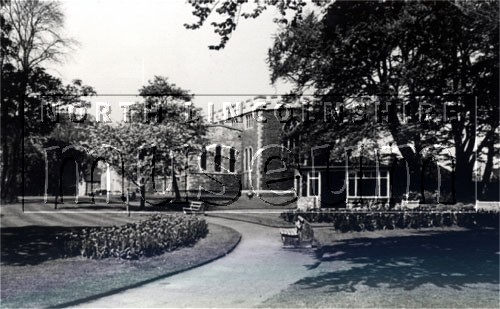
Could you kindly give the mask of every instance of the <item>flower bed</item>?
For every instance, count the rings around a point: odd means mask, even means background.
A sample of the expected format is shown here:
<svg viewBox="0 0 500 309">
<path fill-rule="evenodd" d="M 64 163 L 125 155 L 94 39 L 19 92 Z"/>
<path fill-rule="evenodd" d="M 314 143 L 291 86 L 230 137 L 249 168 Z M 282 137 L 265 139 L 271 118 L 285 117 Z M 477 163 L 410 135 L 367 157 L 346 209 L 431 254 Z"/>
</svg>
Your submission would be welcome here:
<svg viewBox="0 0 500 309">
<path fill-rule="evenodd" d="M 87 258 L 98 259 L 113 257 L 118 257 L 124 259 L 137 259 L 142 256 L 151 256 L 174 250 L 179 247 L 187 246 L 194 243 L 199 239 L 205 237 L 208 232 L 206 221 L 194 216 L 172 215 L 154 215 L 143 221 L 127 224 L 123 226 L 104 227 L 83 229 L 82 231 L 67 233 L 61 236 L 59 240 L 63 242 L 62 247 L 66 256 L 75 256 L 80 255 Z"/>
<path fill-rule="evenodd" d="M 491 227 L 498 228 L 499 224 L 499 212 L 483 211 L 458 210 L 452 209 L 443 210 L 446 208 L 428 210 L 408 211 L 404 210 L 398 211 L 373 211 L 350 209 L 334 210 L 336 209 L 322 209 L 312 212 L 292 211 L 284 212 L 280 215 L 286 222 L 294 222 L 299 215 L 303 217 L 310 222 L 315 223 L 331 223 L 335 229 L 343 232 L 356 231 L 369 231 L 385 229 L 398 229 L 457 226 L 470 228 L 479 227 Z"/>
</svg>

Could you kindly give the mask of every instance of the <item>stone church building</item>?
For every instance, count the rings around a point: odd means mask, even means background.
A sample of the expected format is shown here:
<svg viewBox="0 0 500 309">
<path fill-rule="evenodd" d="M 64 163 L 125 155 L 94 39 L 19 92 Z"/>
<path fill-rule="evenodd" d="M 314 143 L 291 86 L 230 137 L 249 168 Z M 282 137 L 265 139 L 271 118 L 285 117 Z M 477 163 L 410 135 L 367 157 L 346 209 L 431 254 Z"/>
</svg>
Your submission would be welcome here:
<svg viewBox="0 0 500 309">
<path fill-rule="evenodd" d="M 345 207 L 353 204 L 360 199 L 368 199 L 385 202 L 390 199 L 390 174 L 388 168 L 388 158 L 392 155 L 400 156 L 396 146 L 379 153 L 381 160 L 354 160 L 348 167 L 342 159 L 332 165 L 326 163 L 329 159 L 320 156 L 314 157 L 300 155 L 301 139 L 300 134 L 293 134 L 297 121 L 307 116 L 301 104 L 283 104 L 280 97 L 257 97 L 238 104 L 229 104 L 216 111 L 209 110 L 207 121 L 209 125 L 208 142 L 201 154 L 193 154 L 189 160 L 189 173 L 176 176 L 180 189 L 187 188 L 190 198 L 204 199 L 217 198 L 236 199 L 255 195 L 263 197 L 288 196 L 290 201 L 297 201 L 298 206 L 306 208 L 331 207 Z M 383 150 L 387 143 L 387 138 L 381 138 L 379 148 Z M 171 187 L 164 192 L 172 194 Z M 364 162 L 364 166 L 359 170 L 359 164 Z M 164 182 L 168 185 L 172 182 L 168 179 Z"/>
<path fill-rule="evenodd" d="M 175 162 L 188 168 L 176 173 L 176 181 L 182 197 L 191 199 L 235 201 L 240 198 L 247 198 L 255 196 L 266 197 L 288 197 L 291 202 L 297 201 L 297 206 L 305 208 L 334 207 L 348 207 L 368 201 L 379 203 L 386 203 L 395 196 L 401 197 L 407 191 L 408 183 L 406 169 L 399 166 L 394 169 L 393 161 L 401 157 L 398 147 L 394 145 L 390 136 L 382 134 L 365 152 L 359 150 L 371 143 L 361 142 L 349 156 L 349 160 L 341 158 L 335 162 L 320 152 L 316 155 L 300 155 L 301 139 L 300 134 L 294 134 L 294 129 L 300 127 L 296 124 L 306 116 L 303 104 L 284 104 L 280 97 L 258 97 L 236 104 L 228 104 L 216 111 L 209 109 L 207 121 L 209 127 L 207 135 L 208 142 L 200 153 L 188 153 L 184 162 Z M 174 196 L 172 176 L 156 177 L 154 188 L 150 187 L 148 197 L 168 198 Z M 101 189 L 110 192 L 119 193 L 131 184 L 122 184 L 119 177 L 112 169 L 101 173 Z M 434 181 L 427 182 L 434 188 L 425 188 L 431 191 L 438 185 Z"/>
</svg>

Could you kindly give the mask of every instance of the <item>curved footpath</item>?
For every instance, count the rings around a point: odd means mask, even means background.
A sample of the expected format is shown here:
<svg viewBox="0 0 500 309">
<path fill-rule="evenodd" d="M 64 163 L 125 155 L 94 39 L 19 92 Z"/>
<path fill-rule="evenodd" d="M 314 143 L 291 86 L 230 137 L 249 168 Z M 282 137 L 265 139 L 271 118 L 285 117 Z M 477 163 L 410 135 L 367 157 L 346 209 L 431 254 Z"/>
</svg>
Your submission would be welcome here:
<svg viewBox="0 0 500 309">
<path fill-rule="evenodd" d="M 278 229 L 242 222 L 212 217 L 206 217 L 208 222 L 227 226 L 236 230 L 243 236 L 239 244 L 228 256 L 211 263 L 146 285 L 92 301 L 80 305 L 84 307 L 251 307 L 256 306 L 300 279 L 307 275 L 309 266 L 315 263 L 312 251 L 284 250 L 282 246 Z"/>
<path fill-rule="evenodd" d="M 432 231 L 418 230 L 413 236 L 404 231 L 388 231 L 385 238 L 372 233 L 355 235 L 356 240 L 323 251 L 321 260 L 316 259 L 312 250 L 282 250 L 278 229 L 249 223 L 208 216 L 207 222 L 228 226 L 243 235 L 240 243 L 230 254 L 209 264 L 139 287 L 83 304 L 88 307 L 282 307 L 320 308 L 327 307 L 356 308 L 360 307 L 411 308 L 490 308 L 497 307 L 499 302 L 498 230 L 452 230 Z"/>
</svg>

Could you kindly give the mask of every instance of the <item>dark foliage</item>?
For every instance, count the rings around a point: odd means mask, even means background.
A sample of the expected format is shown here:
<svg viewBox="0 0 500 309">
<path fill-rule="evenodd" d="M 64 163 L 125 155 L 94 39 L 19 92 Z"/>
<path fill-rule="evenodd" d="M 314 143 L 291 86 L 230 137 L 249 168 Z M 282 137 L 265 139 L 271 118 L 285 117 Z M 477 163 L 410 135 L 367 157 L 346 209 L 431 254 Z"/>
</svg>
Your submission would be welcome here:
<svg viewBox="0 0 500 309">
<path fill-rule="evenodd" d="M 44 147 L 51 134 L 57 126 L 56 109 L 63 114 L 63 110 L 88 104 L 81 97 L 95 95 L 95 91 L 90 87 L 82 84 L 81 80 L 74 80 L 70 85 L 64 85 L 60 79 L 48 74 L 43 64 L 48 61 L 57 61 L 71 44 L 72 40 L 61 37 L 59 33 L 63 25 L 63 14 L 59 3 L 52 1 L 2 1 L 2 9 L 0 16 L 2 37 L 0 58 L 1 76 L 1 128 L 2 132 L 1 197 L 3 202 L 14 202 L 20 194 L 39 194 L 45 188 L 39 184 L 44 175 Z"/>
<path fill-rule="evenodd" d="M 80 255 L 87 258 L 98 259 L 113 257 L 125 259 L 137 259 L 143 256 L 153 256 L 174 250 L 177 248 L 194 244 L 199 239 L 205 237 L 208 232 L 208 228 L 207 224 L 204 220 L 194 216 L 188 217 L 180 215 L 155 215 L 143 221 L 122 226 L 105 227 L 85 229 L 79 232 L 73 232 L 62 235 L 59 240 L 67 256 L 73 256 Z"/>
<path fill-rule="evenodd" d="M 294 222 L 299 215 L 303 217 L 310 222 L 319 223 L 331 223 L 335 229 L 342 232 L 357 231 L 369 231 L 391 229 L 412 229 L 434 227 L 445 227 L 456 226 L 470 228 L 488 227 L 499 228 L 499 212 L 478 211 L 478 212 L 466 207 L 459 208 L 455 206 L 439 206 L 430 208 L 422 207 L 417 211 L 406 211 L 406 210 L 386 212 L 382 211 L 371 211 L 351 209 L 339 210 L 323 209 L 319 211 L 311 212 L 304 212 L 296 211 L 282 212 L 281 217 L 288 222 Z"/>
</svg>

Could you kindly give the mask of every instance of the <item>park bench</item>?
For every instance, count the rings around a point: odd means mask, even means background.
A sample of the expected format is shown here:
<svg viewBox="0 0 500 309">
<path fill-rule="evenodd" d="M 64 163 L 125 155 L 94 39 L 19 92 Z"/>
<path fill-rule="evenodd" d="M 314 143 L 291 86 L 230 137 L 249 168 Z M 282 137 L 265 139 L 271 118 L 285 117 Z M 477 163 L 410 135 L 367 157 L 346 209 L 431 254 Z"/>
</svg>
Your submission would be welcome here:
<svg viewBox="0 0 500 309">
<path fill-rule="evenodd" d="M 311 248 L 313 245 L 314 235 L 312 227 L 310 223 L 301 216 L 299 216 L 295 224 L 297 226 L 294 228 L 281 228 L 280 231 L 282 241 L 285 248 Z"/>
<path fill-rule="evenodd" d="M 402 200 L 401 205 L 403 207 L 410 209 L 414 209 L 419 207 L 420 205 L 420 201 L 418 200 Z"/>
<path fill-rule="evenodd" d="M 204 214 L 204 203 L 202 202 L 198 202 L 192 201 L 191 203 L 190 201 L 189 207 L 183 207 L 183 210 L 184 214 Z"/>
<path fill-rule="evenodd" d="M 403 198 L 401 202 L 401 206 L 404 208 L 413 209 L 418 208 L 420 205 L 420 200 L 418 199 L 410 199 L 408 194 L 404 194 Z"/>
<path fill-rule="evenodd" d="M 297 228 L 282 228 L 281 227 L 280 232 L 282 239 L 286 237 L 295 238 L 299 239 L 297 238 L 299 237 Z"/>
</svg>

